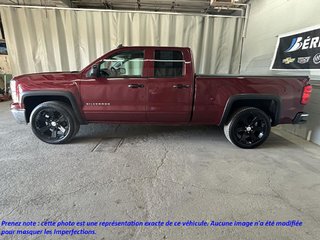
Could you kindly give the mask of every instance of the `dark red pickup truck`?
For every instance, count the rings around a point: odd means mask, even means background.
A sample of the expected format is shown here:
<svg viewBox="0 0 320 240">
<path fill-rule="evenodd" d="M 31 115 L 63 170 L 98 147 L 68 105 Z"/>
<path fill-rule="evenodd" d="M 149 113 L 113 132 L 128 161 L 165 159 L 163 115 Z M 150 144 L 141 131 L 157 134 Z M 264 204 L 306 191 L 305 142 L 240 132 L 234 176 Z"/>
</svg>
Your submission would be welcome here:
<svg viewBox="0 0 320 240">
<path fill-rule="evenodd" d="M 303 112 L 304 105 L 308 103 L 312 88 L 308 83 L 308 77 L 235 76 L 195 75 L 194 66 L 190 48 L 164 47 L 120 47 L 99 58 L 79 72 L 43 73 L 18 76 L 11 81 L 12 100 L 11 111 L 18 122 L 30 123 L 34 134 L 43 141 L 49 143 L 63 143 L 68 141 L 78 132 L 80 124 L 99 122 L 112 123 L 135 123 L 180 125 L 187 124 L 191 125 L 200 124 L 224 126 L 225 134 L 229 141 L 242 148 L 253 148 L 263 143 L 268 137 L 271 127 L 280 124 L 304 122 L 308 114 Z"/>
</svg>

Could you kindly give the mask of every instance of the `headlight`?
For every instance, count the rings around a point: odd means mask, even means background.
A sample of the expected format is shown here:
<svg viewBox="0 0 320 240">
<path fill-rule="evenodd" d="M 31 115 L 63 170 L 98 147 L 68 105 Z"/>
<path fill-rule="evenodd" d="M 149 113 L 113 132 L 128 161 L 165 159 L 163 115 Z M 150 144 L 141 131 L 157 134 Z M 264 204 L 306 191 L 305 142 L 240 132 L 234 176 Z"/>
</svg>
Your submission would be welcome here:
<svg viewBox="0 0 320 240">
<path fill-rule="evenodd" d="M 18 98 L 16 91 L 16 81 L 12 79 L 10 82 L 10 86 L 11 96 L 14 103 L 17 103 L 19 99 Z"/>
</svg>

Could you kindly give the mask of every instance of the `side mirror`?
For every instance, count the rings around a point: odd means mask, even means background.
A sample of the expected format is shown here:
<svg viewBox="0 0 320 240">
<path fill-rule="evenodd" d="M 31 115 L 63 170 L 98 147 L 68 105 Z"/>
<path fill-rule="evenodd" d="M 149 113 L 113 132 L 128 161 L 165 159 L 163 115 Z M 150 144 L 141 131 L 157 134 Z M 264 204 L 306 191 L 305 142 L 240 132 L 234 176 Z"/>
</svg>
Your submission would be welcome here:
<svg viewBox="0 0 320 240">
<path fill-rule="evenodd" d="M 98 64 L 97 66 L 96 64 L 92 66 L 91 75 L 91 77 L 98 77 L 99 73 L 99 69 Z"/>
</svg>

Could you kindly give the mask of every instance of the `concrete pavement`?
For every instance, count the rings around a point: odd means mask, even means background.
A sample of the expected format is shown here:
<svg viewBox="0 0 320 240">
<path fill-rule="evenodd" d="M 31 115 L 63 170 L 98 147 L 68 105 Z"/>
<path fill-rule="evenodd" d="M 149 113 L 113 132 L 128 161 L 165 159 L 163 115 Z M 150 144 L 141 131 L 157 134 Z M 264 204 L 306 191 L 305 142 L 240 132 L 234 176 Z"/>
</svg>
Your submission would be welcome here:
<svg viewBox="0 0 320 240">
<path fill-rule="evenodd" d="M 96 235 L 65 236 L 64 239 L 135 239 L 139 240 L 166 239 L 305 239 L 315 240 L 320 236 L 320 147 L 288 135 L 284 138 L 272 133 L 267 142 L 258 149 L 244 150 L 231 145 L 225 138 L 222 130 L 217 127 L 203 126 L 180 127 L 117 125 L 105 125 L 101 124 L 82 126 L 77 136 L 70 144 L 60 145 L 51 145 L 43 143 L 32 134 L 30 126 L 16 124 L 9 110 L 9 102 L 0 102 L 0 221 L 33 221 L 40 223 L 47 221 L 165 221 L 179 222 L 186 221 L 228 221 L 255 222 L 299 220 L 303 222 L 302 227 L 231 227 L 188 227 L 184 226 L 160 227 L 84 227 L 96 231 Z M 53 236 L 33 235 L 28 239 L 60 239 L 59 235 Z M 3 239 L 27 239 L 24 235 L 6 235 Z M 0 225 L 0 231 L 19 228 L 4 227 Z M 276 130 L 276 134 L 281 134 L 281 130 Z M 38 226 L 33 229 L 45 229 Z"/>
</svg>

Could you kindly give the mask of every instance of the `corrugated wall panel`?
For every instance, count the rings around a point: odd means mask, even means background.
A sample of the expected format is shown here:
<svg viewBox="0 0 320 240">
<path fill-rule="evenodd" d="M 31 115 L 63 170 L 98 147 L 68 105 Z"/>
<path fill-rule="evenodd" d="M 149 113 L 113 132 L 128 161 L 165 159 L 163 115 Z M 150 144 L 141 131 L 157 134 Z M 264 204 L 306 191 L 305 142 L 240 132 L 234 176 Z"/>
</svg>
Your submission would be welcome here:
<svg viewBox="0 0 320 240">
<path fill-rule="evenodd" d="M 126 12 L 83 10 L 20 8 L 13 7 L 2 7 L 1 12 L 12 68 L 15 75 L 24 73 L 48 71 L 78 70 L 84 67 L 90 62 L 121 43 L 126 46 L 137 45 L 176 46 L 189 47 L 193 50 L 197 73 L 210 73 L 215 74 L 228 73 L 237 73 L 239 64 L 241 44 L 241 36 L 243 24 L 243 19 L 234 17 L 216 17 L 166 14 L 138 12 Z"/>
</svg>

